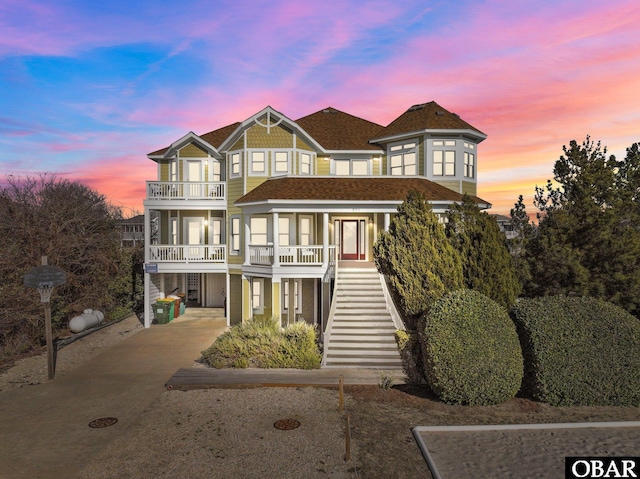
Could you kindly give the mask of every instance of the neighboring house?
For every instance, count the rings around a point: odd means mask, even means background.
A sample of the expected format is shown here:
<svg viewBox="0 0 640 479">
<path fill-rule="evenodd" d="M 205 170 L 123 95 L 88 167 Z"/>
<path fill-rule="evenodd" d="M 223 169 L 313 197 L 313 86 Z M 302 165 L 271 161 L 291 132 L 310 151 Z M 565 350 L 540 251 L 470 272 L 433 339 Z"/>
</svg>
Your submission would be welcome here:
<svg viewBox="0 0 640 479">
<path fill-rule="evenodd" d="M 145 226 L 144 215 L 138 215 L 130 218 L 119 220 L 117 223 L 120 231 L 121 245 L 123 247 L 132 248 L 141 247 L 145 244 L 144 228 Z"/>
<path fill-rule="evenodd" d="M 504 233 L 507 239 L 512 239 L 517 237 L 517 233 L 514 228 L 510 217 L 504 215 L 498 214 L 490 214 L 495 218 L 500 230 Z"/>
<path fill-rule="evenodd" d="M 188 300 L 203 307 L 226 307 L 226 319 L 231 326 L 256 316 L 276 316 L 285 324 L 301 319 L 318 325 L 326 336 L 339 312 L 331 311 L 336 267 L 344 273 L 343 289 L 348 289 L 348 270 L 372 269 L 372 246 L 380 230 L 389 228 L 390 219 L 411 189 L 423 191 L 436 213 L 442 214 L 465 193 L 471 195 L 483 209 L 491 206 L 477 197 L 478 145 L 487 135 L 433 102 L 412 106 L 386 127 L 329 107 L 294 121 L 269 106 L 243 121 L 200 135 L 190 132 L 167 147 L 147 155 L 157 163 L 157 180 L 148 181 L 144 204 L 147 233 L 153 220 L 158 220 L 158 241 L 147 241 L 144 261 L 152 266 L 145 275 L 145 327 L 152 322 L 151 305 L 161 293 L 186 292 Z M 353 293 L 343 293 L 357 312 L 357 296 L 366 280 L 355 275 Z M 372 298 L 360 298 L 365 312 L 372 306 Z"/>
</svg>

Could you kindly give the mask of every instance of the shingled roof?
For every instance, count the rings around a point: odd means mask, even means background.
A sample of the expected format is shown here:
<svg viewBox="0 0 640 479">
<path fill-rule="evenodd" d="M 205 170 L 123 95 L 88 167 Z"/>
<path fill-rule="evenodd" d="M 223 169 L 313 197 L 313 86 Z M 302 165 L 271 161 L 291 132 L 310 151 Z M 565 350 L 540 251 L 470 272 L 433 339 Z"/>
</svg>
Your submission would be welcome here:
<svg viewBox="0 0 640 479">
<path fill-rule="evenodd" d="M 383 126 L 346 113 L 333 108 L 329 107 L 299 119 L 295 122 L 308 133 L 326 150 L 381 150 L 376 146 L 368 142 Z"/>
<path fill-rule="evenodd" d="M 404 201 L 409 190 L 417 190 L 423 193 L 428 201 L 448 201 L 459 202 L 463 199 L 461 194 L 424 178 L 417 177 L 291 177 L 286 176 L 269 179 L 236 201 L 236 205 L 263 202 L 272 200 L 312 201 L 316 200 L 355 201 Z M 477 197 L 471 196 L 476 203 L 489 205 L 489 203 Z"/>
<path fill-rule="evenodd" d="M 218 149 L 222 142 L 231 135 L 240 124 L 241 123 L 237 122 L 232 124 L 210 132 L 198 136 L 211 145 L 215 148 Z M 159 156 L 164 154 L 170 147 L 165 147 L 165 148 L 158 150 L 148 154 L 148 156 Z"/>
<path fill-rule="evenodd" d="M 459 116 L 448 111 L 433 101 L 422 104 L 414 105 L 387 126 L 376 132 L 370 139 L 387 137 L 400 134 L 426 130 L 472 130 L 484 136 L 487 136 L 482 132 L 460 118 Z"/>
</svg>

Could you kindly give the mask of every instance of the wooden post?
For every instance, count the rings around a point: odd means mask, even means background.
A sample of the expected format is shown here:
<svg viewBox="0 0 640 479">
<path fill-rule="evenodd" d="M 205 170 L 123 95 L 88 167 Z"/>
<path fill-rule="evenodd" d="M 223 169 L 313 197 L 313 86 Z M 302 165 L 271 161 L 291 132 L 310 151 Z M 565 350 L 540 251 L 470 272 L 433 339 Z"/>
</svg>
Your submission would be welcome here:
<svg viewBox="0 0 640 479">
<path fill-rule="evenodd" d="M 53 342 L 52 335 L 51 310 L 50 303 L 48 300 L 45 304 L 45 325 L 46 335 L 47 351 L 48 373 L 48 380 L 53 380 L 55 372 Z M 46 255 L 41 257 L 41 261 L 43 266 L 48 266 L 48 258 Z"/>
<path fill-rule="evenodd" d="M 344 380 L 342 374 L 339 378 L 339 412 L 343 412 L 344 408 L 344 393 L 343 388 Z"/>
<path fill-rule="evenodd" d="M 351 460 L 351 439 L 350 416 L 351 415 L 347 414 L 346 419 L 346 423 L 345 446 L 346 449 L 345 454 L 345 461 L 347 462 Z"/>
</svg>

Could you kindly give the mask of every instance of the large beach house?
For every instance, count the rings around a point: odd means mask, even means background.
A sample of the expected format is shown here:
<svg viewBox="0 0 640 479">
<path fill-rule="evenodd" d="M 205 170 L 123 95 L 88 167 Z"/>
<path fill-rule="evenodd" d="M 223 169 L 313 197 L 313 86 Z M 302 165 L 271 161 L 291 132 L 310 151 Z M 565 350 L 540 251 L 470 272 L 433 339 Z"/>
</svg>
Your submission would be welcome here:
<svg viewBox="0 0 640 479">
<path fill-rule="evenodd" d="M 401 327 L 384 285 L 373 264 L 372 247 L 380 230 L 389 228 L 390 219 L 411 189 L 423 191 L 436 213 L 442 214 L 466 192 L 483 207 L 491 206 L 477 197 L 478 144 L 487 137 L 484 133 L 434 102 L 412 105 L 386 127 L 329 107 L 295 120 L 268 106 L 245 120 L 199 135 L 191 132 L 147 157 L 157 163 L 157 179 L 146 182 L 145 217 L 145 327 L 153 322 L 152 304 L 162 295 L 177 291 L 186 294 L 188 303 L 201 307 L 224 308 L 229 326 L 260 315 L 277 317 L 284 324 L 303 320 L 317 325 L 324 338 L 325 366 L 358 364 L 391 367 L 399 361 L 393 338 L 393 329 Z"/>
</svg>

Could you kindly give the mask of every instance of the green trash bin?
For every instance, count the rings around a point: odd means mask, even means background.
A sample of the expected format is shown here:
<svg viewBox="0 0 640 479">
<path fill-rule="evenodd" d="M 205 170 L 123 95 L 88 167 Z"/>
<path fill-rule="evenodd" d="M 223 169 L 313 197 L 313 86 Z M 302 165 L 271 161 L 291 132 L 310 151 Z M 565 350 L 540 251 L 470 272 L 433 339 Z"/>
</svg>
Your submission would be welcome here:
<svg viewBox="0 0 640 479">
<path fill-rule="evenodd" d="M 158 300 L 153 306 L 154 315 L 157 324 L 166 324 L 173 320 L 173 315 L 174 301 L 166 301 Z"/>
</svg>

